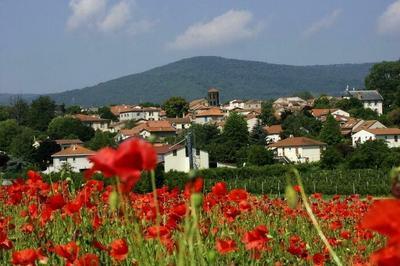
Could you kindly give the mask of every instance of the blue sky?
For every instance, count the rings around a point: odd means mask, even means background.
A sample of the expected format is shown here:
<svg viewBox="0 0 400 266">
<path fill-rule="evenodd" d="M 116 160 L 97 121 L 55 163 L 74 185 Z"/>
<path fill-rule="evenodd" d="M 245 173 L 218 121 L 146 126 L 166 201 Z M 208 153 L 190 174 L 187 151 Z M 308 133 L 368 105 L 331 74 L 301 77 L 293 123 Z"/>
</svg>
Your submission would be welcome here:
<svg viewBox="0 0 400 266">
<path fill-rule="evenodd" d="M 0 93 L 47 93 L 80 88 L 125 75 L 142 71 L 187 57 L 202 55 L 215 55 L 233 58 L 263 61 L 267 62 L 300 65 L 371 62 L 400 59 L 400 0 L 337 0 L 333 1 L 307 0 L 298 1 L 292 0 L 170 0 L 166 1 L 142 0 L 0 0 Z"/>
</svg>

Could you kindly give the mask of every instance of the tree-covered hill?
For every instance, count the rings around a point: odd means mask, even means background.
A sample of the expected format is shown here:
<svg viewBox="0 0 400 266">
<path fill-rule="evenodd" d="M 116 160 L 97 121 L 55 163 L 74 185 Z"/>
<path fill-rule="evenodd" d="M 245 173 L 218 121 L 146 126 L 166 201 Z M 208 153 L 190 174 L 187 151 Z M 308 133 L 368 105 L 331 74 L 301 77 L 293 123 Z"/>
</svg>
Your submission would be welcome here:
<svg viewBox="0 0 400 266">
<path fill-rule="evenodd" d="M 88 87 L 49 95 L 58 102 L 67 104 L 98 105 L 118 103 L 161 102 L 172 96 L 182 96 L 189 100 L 205 96 L 208 87 L 216 87 L 220 89 L 223 102 L 235 98 L 257 98 L 262 99 L 294 94 L 300 91 L 308 90 L 317 94 L 326 93 L 337 95 L 341 93 L 347 85 L 351 87 L 364 87 L 364 79 L 372 65 L 371 63 L 304 66 L 297 66 L 273 64 L 262 62 L 240 60 L 209 56 L 202 56 L 185 59 L 140 73 L 129 75 Z"/>
</svg>

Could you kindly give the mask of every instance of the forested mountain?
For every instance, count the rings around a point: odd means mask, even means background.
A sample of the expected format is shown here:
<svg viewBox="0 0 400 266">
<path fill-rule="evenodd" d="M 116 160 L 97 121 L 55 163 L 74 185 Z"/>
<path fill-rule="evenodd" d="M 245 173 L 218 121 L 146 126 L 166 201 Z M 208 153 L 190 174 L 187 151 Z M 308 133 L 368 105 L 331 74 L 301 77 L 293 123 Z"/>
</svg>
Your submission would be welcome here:
<svg viewBox="0 0 400 266">
<path fill-rule="evenodd" d="M 351 87 L 364 87 L 364 79 L 373 63 L 300 66 L 282 65 L 262 62 L 239 60 L 210 56 L 188 58 L 140 73 L 126 76 L 98 84 L 94 86 L 49 95 L 59 103 L 72 104 L 79 104 L 88 106 L 120 103 L 161 102 L 172 96 L 182 96 L 189 100 L 205 96 L 208 87 L 216 87 L 220 89 L 222 101 L 238 98 L 248 99 L 253 98 L 263 99 L 295 94 L 297 92 L 307 90 L 316 94 L 326 93 L 336 95 L 340 94 L 348 84 Z"/>
</svg>

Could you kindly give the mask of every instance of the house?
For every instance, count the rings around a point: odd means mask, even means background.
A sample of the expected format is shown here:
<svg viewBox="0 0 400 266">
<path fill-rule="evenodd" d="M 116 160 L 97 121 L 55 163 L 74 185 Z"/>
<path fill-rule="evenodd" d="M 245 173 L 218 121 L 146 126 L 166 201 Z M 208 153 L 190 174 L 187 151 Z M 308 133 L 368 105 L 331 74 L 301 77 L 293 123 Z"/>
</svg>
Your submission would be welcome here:
<svg viewBox="0 0 400 266">
<path fill-rule="evenodd" d="M 275 143 L 281 140 L 281 134 L 283 131 L 282 126 L 280 125 L 273 125 L 269 126 L 266 126 L 263 128 L 265 133 L 266 133 L 266 143 L 271 144 L 271 143 Z"/>
<path fill-rule="evenodd" d="M 246 109 L 261 109 L 262 101 L 260 100 L 248 100 L 244 102 L 244 104 L 243 108 Z"/>
<path fill-rule="evenodd" d="M 59 139 L 54 141 L 61 147 L 61 150 L 63 150 L 73 145 L 81 145 L 84 143 L 79 139 Z"/>
<path fill-rule="evenodd" d="M 384 114 L 383 113 L 383 98 L 380 93 L 376 90 L 356 90 L 352 89 L 354 90 L 346 90 L 344 98 L 348 98 L 353 97 L 361 101 L 362 102 L 365 109 L 370 109 L 376 112 L 380 115 Z"/>
<path fill-rule="evenodd" d="M 365 120 L 354 118 L 349 118 L 348 121 L 340 125 L 342 135 L 351 135 L 360 131 L 364 129 L 386 128 L 387 127 L 380 122 L 376 120 Z"/>
<path fill-rule="evenodd" d="M 253 132 L 252 131 L 257 124 L 260 123 L 260 119 L 258 117 L 259 115 L 255 113 L 250 113 L 245 116 L 245 119 L 247 123 L 247 127 L 249 132 Z"/>
<path fill-rule="evenodd" d="M 131 129 L 126 129 L 120 130 L 120 132 L 116 135 L 115 139 L 119 142 L 132 137 L 148 138 L 152 137 L 161 139 L 167 137 L 176 135 L 176 130 L 169 121 L 161 120 L 156 121 L 147 121 L 143 123 L 139 123 L 138 125 Z"/>
<path fill-rule="evenodd" d="M 315 108 L 311 110 L 311 113 L 314 117 L 322 122 L 324 122 L 329 114 L 330 114 L 339 122 L 343 121 L 344 122 L 348 120 L 342 118 L 349 118 L 350 116 L 351 115 L 347 112 L 340 109 L 323 109 Z"/>
<path fill-rule="evenodd" d="M 137 120 L 142 119 L 152 121 L 156 121 L 160 120 L 160 118 L 161 108 L 153 107 L 146 107 L 134 106 L 136 107 L 129 108 L 125 110 L 120 111 L 119 116 L 119 120 L 122 121 L 133 120 Z"/>
<path fill-rule="evenodd" d="M 168 151 L 163 154 L 164 166 L 165 172 L 171 171 L 175 171 L 188 172 L 191 170 L 188 150 L 186 146 L 178 145 L 173 146 L 175 147 L 170 147 Z M 207 152 L 199 149 L 192 149 L 193 159 L 193 169 L 209 169 L 209 156 Z"/>
<path fill-rule="evenodd" d="M 399 142 L 400 134 L 400 129 L 398 128 L 377 128 L 373 129 L 363 129 L 356 133 L 352 136 L 352 143 L 354 147 L 367 141 L 372 140 L 382 140 L 386 142 L 390 148 L 395 148 L 400 147 L 400 140 Z"/>
<path fill-rule="evenodd" d="M 110 110 L 115 116 L 119 117 L 120 113 L 124 111 L 129 110 L 136 107 L 137 106 L 132 105 L 128 105 L 124 104 L 122 105 L 116 105 L 110 106 Z"/>
<path fill-rule="evenodd" d="M 109 119 L 105 119 L 98 117 L 100 116 L 94 115 L 77 114 L 73 115 L 74 118 L 79 120 L 84 124 L 88 126 L 93 128 L 95 130 L 106 131 L 110 131 L 110 130 L 109 126 L 111 121 Z"/>
<path fill-rule="evenodd" d="M 91 168 L 91 163 L 88 159 L 89 155 L 90 156 L 96 153 L 95 152 L 84 147 L 79 145 L 71 145 L 71 146 L 60 151 L 56 153 L 51 156 L 53 161 L 52 165 L 51 165 L 43 172 L 46 173 L 59 172 L 63 167 L 66 163 L 71 167 L 72 171 L 77 172 L 81 172 Z"/>
<path fill-rule="evenodd" d="M 268 145 L 267 147 L 275 152 L 276 159 L 282 160 L 286 162 L 297 163 L 316 162 L 320 160 L 322 151 L 326 148 L 326 143 L 325 143 L 308 138 L 304 137 L 289 137 L 291 138 L 284 139 L 272 144 Z"/>
<path fill-rule="evenodd" d="M 239 99 L 235 99 L 230 101 L 229 102 L 228 104 L 224 106 L 224 109 L 228 110 L 232 110 L 236 108 L 239 108 L 244 109 L 244 105 L 245 105 L 244 101 Z"/>
<path fill-rule="evenodd" d="M 214 108 L 210 108 L 203 110 L 198 110 L 195 115 L 195 119 L 194 122 L 199 124 L 203 124 L 211 122 L 220 121 L 224 119 L 224 114 L 221 110 L 221 109 L 217 107 L 212 107 Z"/>
<path fill-rule="evenodd" d="M 178 130 L 181 130 L 190 128 L 191 124 L 191 120 L 190 117 L 185 117 L 183 118 L 166 118 L 166 121 L 169 121 L 174 128 Z"/>
<path fill-rule="evenodd" d="M 280 117 L 282 113 L 289 111 L 290 112 L 297 112 L 303 110 L 307 105 L 308 107 L 308 102 L 299 97 L 282 97 L 273 102 L 273 108 L 275 111 L 275 116 Z"/>
</svg>

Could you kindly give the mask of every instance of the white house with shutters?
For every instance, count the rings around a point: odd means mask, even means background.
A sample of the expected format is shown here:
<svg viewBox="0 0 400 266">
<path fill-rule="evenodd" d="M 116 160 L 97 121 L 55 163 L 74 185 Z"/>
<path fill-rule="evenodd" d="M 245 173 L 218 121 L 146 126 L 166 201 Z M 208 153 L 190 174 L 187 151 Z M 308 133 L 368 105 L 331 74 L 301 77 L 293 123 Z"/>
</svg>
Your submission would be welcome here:
<svg viewBox="0 0 400 266">
<path fill-rule="evenodd" d="M 164 166 L 165 172 L 172 171 L 190 172 L 190 166 L 189 155 L 188 151 L 186 147 L 181 145 L 177 145 L 172 147 L 167 151 L 163 154 Z M 207 152 L 199 149 L 192 149 L 193 157 L 193 163 L 194 169 L 209 169 L 209 156 Z"/>
<path fill-rule="evenodd" d="M 374 140 L 381 140 L 385 141 L 390 148 L 395 148 L 400 147 L 400 129 L 398 128 L 376 128 L 374 129 L 364 129 L 352 135 L 352 143 L 355 148 L 358 144 L 361 144 L 367 142 L 365 141 Z"/>
<path fill-rule="evenodd" d="M 81 172 L 85 170 L 90 169 L 92 165 L 88 158 L 88 157 L 92 155 L 96 153 L 95 152 L 79 145 L 72 145 L 56 153 L 51 156 L 53 161 L 52 165 L 51 165 L 43 172 L 46 173 L 59 172 L 65 164 L 68 164 L 74 172 Z"/>
<path fill-rule="evenodd" d="M 320 160 L 322 151 L 326 148 L 326 143 L 318 141 L 304 137 L 289 137 L 291 138 L 284 139 L 272 144 L 268 145 L 268 149 L 275 151 L 275 158 L 288 163 L 299 163 L 316 162 Z"/>
</svg>

